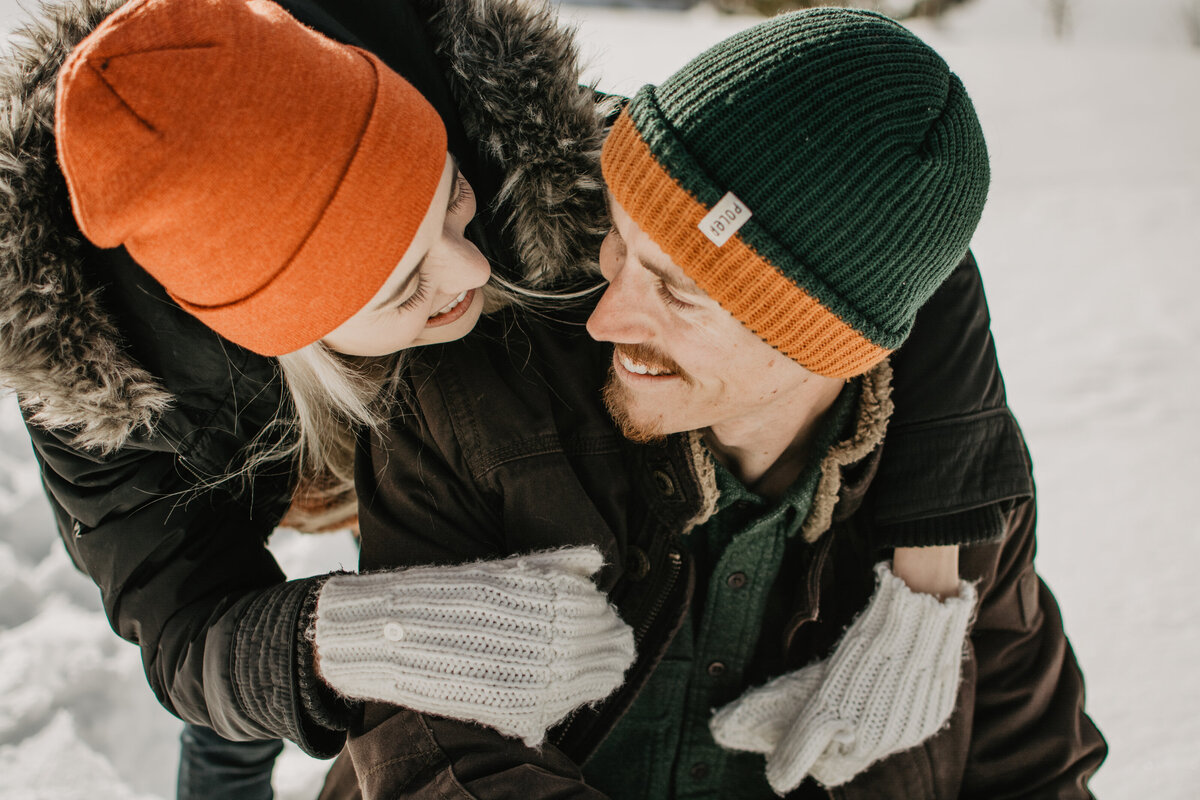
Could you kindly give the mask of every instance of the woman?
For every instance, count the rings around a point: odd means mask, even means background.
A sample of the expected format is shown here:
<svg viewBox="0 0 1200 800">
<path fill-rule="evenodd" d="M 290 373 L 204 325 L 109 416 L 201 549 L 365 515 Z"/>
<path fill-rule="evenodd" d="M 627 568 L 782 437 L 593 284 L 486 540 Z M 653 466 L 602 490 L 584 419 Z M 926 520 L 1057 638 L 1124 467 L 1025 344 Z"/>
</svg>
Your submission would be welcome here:
<svg viewBox="0 0 1200 800">
<path fill-rule="evenodd" d="M 349 428 L 344 417 L 296 437 L 291 413 L 308 420 L 328 420 L 328 404 L 305 404 L 305 388 L 344 372 L 319 346 L 284 361 L 298 392 L 285 391 L 273 359 L 231 343 L 191 316 L 123 248 L 99 249 L 85 242 L 71 213 L 56 159 L 54 89 L 65 55 L 121 5 L 88 1 L 69 6 L 27 32 L 28 43 L 5 66 L 4 253 L 3 331 L 0 376 L 21 398 L 59 526 L 72 557 L 100 586 L 106 611 L 119 634 L 141 646 L 149 682 L 165 706 L 189 722 L 232 738 L 290 738 L 311 754 L 328 757 L 339 751 L 352 708 L 315 675 L 312 643 L 305 636 L 323 577 L 286 583 L 263 542 L 290 507 L 292 524 L 320 526 L 345 521 Z M 432 106 L 445 143 L 420 158 L 426 195 L 408 235 L 431 238 L 429 261 L 384 316 L 395 323 L 425 320 L 486 280 L 486 260 L 549 274 L 592 258 L 602 200 L 591 151 L 598 146 L 600 124 L 592 93 L 578 84 L 569 40 L 546 13 L 512 5 L 340 2 L 287 4 L 296 18 L 381 58 Z M 355 133 L 342 140 L 325 139 L 317 152 L 289 142 L 314 169 L 306 175 L 295 161 L 256 172 L 266 199 L 236 245 L 250 252 L 261 232 L 298 214 L 283 183 L 299 194 Z M 105 198 L 135 202 L 171 186 L 119 192 L 147 162 L 105 163 L 113 148 L 74 151 L 66 145 L 64 164 L 79 154 L 81 169 L 110 167 Z M 388 348 L 464 333 L 479 312 L 479 293 L 435 321 L 402 328 Z M 209 206 L 182 227 L 197 242 L 196 226 L 246 223 L 204 189 L 194 199 Z M 396 287 L 390 272 L 414 267 L 401 248 L 389 255 L 363 299 Z M 110 132 L 119 142 L 155 127 L 134 113 Z M 549 588 L 549 566 L 525 562 L 509 571 Z M 360 386 L 344 383 L 337 404 L 359 413 Z M 133 61 L 113 58 L 106 71 L 82 71 L 112 83 Z M 329 101 L 342 103 L 352 78 L 338 75 Z M 586 591 L 575 562 L 556 573 Z M 236 287 L 243 258 L 235 258 L 224 288 Z M 146 97 L 117 99 L 147 116 Z M 523 707 L 542 705 L 544 693 L 523 692 Z M 211 78 L 208 68 L 192 66 L 187 79 Z M 301 469 L 293 456 L 303 446 L 311 468 Z M 103 228 L 107 221 L 85 210 L 82 217 Z M 156 13 L 156 4 L 139 3 L 138 13 Z M 463 575 L 451 571 L 444 581 L 458 586 Z M 340 53 L 350 67 L 367 62 Z M 328 308 L 304 309 L 309 320 Z M 290 89 L 291 74 L 274 79 Z M 286 152 L 282 139 L 267 150 Z M 258 463 L 245 470 L 246 452 Z M 441 253 L 466 253 L 460 262 Z M 158 194 L 151 206 L 170 205 Z"/>
</svg>

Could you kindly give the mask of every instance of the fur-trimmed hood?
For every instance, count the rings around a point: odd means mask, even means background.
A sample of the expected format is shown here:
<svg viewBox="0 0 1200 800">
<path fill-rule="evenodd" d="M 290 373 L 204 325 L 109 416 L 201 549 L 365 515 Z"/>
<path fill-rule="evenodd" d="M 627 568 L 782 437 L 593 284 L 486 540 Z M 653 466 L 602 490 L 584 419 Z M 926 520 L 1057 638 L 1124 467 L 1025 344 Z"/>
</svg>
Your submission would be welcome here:
<svg viewBox="0 0 1200 800">
<path fill-rule="evenodd" d="M 0 65 L 0 385 L 14 390 L 34 424 L 50 429 L 67 429 L 75 445 L 108 453 L 136 435 L 149 435 L 175 400 L 165 386 L 130 357 L 99 291 L 85 281 L 83 263 L 86 247 L 72 218 L 64 181 L 57 165 L 53 135 L 56 75 L 72 48 L 126 0 L 73 0 L 61 5 L 45 5 L 14 37 Z M 575 270 L 589 270 L 606 223 L 598 156 L 608 110 L 580 80 L 572 34 L 559 28 L 553 12 L 540 3 L 520 0 L 417 0 L 429 17 L 428 33 L 447 70 L 447 78 L 469 139 L 480 144 L 506 175 L 496 202 L 508 241 L 531 281 L 548 281 Z"/>
</svg>

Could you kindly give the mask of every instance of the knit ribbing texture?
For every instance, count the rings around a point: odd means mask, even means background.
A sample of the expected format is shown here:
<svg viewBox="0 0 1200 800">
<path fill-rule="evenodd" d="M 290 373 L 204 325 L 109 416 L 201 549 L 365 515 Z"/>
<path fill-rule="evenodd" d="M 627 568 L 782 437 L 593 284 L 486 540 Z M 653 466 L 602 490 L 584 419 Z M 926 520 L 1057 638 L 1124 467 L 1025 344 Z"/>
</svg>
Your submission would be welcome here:
<svg viewBox="0 0 1200 800">
<path fill-rule="evenodd" d="M 715 714 L 710 726 L 717 742 L 726 748 L 766 754 L 768 783 L 781 794 L 794 790 L 808 774 L 829 788 L 845 784 L 878 760 L 922 743 L 944 726 L 955 708 L 965 643 L 977 596 L 974 585 L 960 580 L 958 596 L 941 601 L 930 595 L 914 592 L 883 563 L 875 566 L 879 585 L 866 610 L 855 620 L 829 658 L 783 676 L 747 693 Z"/>
<path fill-rule="evenodd" d="M 839 377 L 862 373 L 904 342 L 917 311 L 962 257 L 981 215 L 990 176 L 982 130 L 961 82 L 935 52 L 897 22 L 869 11 L 823 8 L 783 15 L 755 26 L 709 49 L 659 86 L 644 86 L 625 109 L 603 151 L 603 170 L 614 198 L 701 288 L 766 341 L 814 372 Z M 730 191 L 752 213 L 729 242 L 714 245 L 696 225 Z"/>
<path fill-rule="evenodd" d="M 546 730 L 577 707 L 603 699 L 619 685 L 634 656 L 633 634 L 590 578 L 604 563 L 596 548 L 569 548 L 499 560 L 444 567 L 427 567 L 360 575 L 334 575 L 323 586 L 317 605 L 316 638 L 320 675 L 336 690 L 347 697 L 399 704 L 424 713 L 485 724 L 534 746 L 543 741 Z"/>
<path fill-rule="evenodd" d="M 447 155 L 445 127 L 436 111 L 412 85 L 370 52 L 338 43 L 306 27 L 274 3 L 245 0 L 133 0 L 107 18 L 71 54 L 59 73 L 55 125 L 57 151 L 79 230 L 100 248 L 124 247 L 182 307 L 229 340 L 267 356 L 291 352 L 321 339 L 364 307 L 381 288 L 409 248 L 436 194 Z"/>
</svg>

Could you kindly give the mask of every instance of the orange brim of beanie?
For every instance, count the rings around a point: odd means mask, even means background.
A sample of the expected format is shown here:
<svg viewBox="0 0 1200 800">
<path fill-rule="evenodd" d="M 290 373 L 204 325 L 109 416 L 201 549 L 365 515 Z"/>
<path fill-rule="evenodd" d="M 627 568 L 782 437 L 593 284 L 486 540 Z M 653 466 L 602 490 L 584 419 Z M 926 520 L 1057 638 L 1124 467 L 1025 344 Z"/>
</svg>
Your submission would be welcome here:
<svg viewBox="0 0 1200 800">
<path fill-rule="evenodd" d="M 292 352 L 320 340 L 368 304 L 387 280 L 408 249 L 437 192 L 447 156 L 445 127 L 435 110 L 413 86 L 366 51 L 358 51 L 373 66 L 377 81 L 375 102 L 357 148 L 334 195 L 308 237 L 275 277 L 251 295 L 221 306 L 202 306 L 172 294 L 181 306 L 230 341 L 269 357 Z M 135 247 L 130 246 L 131 255 L 138 260 Z"/>
</svg>

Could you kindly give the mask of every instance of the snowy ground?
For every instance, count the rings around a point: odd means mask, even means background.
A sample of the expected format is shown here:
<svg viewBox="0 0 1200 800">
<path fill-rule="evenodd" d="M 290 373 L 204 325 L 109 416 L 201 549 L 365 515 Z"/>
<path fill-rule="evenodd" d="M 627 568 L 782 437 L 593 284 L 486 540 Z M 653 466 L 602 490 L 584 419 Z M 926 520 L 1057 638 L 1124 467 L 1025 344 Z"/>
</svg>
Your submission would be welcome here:
<svg viewBox="0 0 1200 800">
<path fill-rule="evenodd" d="M 1048 0 L 978 0 L 938 26 L 918 26 L 962 76 L 979 109 L 993 157 L 993 190 L 975 246 L 983 269 L 1011 402 L 1030 440 L 1040 494 L 1040 569 L 1057 594 L 1089 684 L 1089 708 L 1112 744 L 1112 755 L 1092 786 L 1101 797 L 1192 798 L 1200 781 L 1200 684 L 1192 678 L 1200 658 L 1200 596 L 1192 589 L 1200 556 L 1200 532 L 1186 501 L 1200 473 L 1200 425 L 1189 415 L 1200 387 L 1195 349 L 1200 340 L 1200 261 L 1200 49 L 1190 43 L 1199 9 L 1196 0 L 1074 0 L 1066 38 L 1053 37 Z M 135 648 L 115 639 L 102 617 L 94 587 L 71 569 L 49 521 L 25 436 L 9 400 L 0 412 L 0 800 L 91 798 L 146 800 L 171 797 L 178 723 L 157 706 L 145 686 Z M 698 9 L 684 15 L 571 8 L 602 87 L 627 92 L 666 75 L 697 51 L 750 22 Z M 355 561 L 346 537 L 303 538 L 283 533 L 272 543 L 290 572 L 299 575 Z M 312 799 L 325 766 L 293 750 L 286 752 L 275 781 L 283 800 Z M 19 3 L 0 0 L 0 22 L 7 30 Z"/>
</svg>

